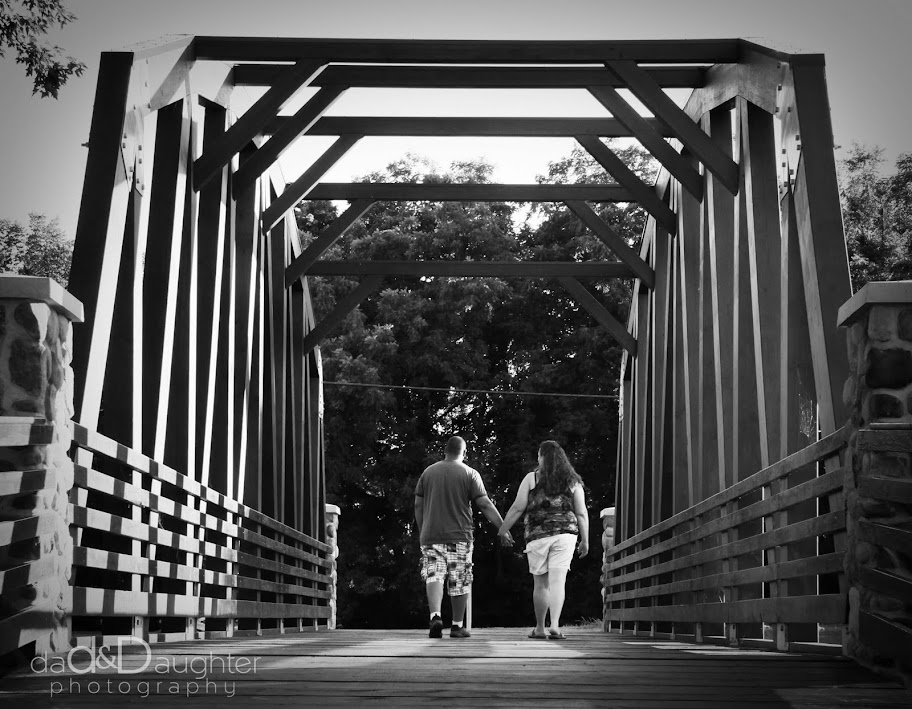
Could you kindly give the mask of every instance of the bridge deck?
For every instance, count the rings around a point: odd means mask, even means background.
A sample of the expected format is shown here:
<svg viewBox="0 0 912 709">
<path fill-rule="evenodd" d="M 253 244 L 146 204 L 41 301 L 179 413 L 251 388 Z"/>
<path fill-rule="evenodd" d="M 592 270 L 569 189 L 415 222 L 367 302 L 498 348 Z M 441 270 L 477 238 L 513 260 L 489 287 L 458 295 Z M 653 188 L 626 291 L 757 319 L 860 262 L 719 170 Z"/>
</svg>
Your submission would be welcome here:
<svg viewBox="0 0 912 709">
<path fill-rule="evenodd" d="M 119 675 L 111 669 L 80 676 L 53 666 L 44 674 L 20 671 L 0 681 L 0 704 L 19 707 L 58 706 L 106 706 L 127 703 L 143 706 L 172 706 L 180 693 L 182 707 L 229 705 L 330 706 L 363 704 L 393 706 L 590 706 L 645 709 L 652 707 L 692 707 L 696 709 L 769 709 L 790 707 L 829 709 L 837 706 L 912 707 L 912 693 L 843 659 L 824 655 L 788 655 L 606 634 L 595 629 L 568 628 L 565 642 L 528 640 L 523 629 L 475 629 L 471 639 L 428 639 L 423 631 L 343 631 L 153 645 L 150 656 L 140 647 L 124 653 L 123 669 L 139 670 L 147 658 L 152 661 L 143 673 Z M 53 682 L 57 695 L 49 702 Z"/>
</svg>

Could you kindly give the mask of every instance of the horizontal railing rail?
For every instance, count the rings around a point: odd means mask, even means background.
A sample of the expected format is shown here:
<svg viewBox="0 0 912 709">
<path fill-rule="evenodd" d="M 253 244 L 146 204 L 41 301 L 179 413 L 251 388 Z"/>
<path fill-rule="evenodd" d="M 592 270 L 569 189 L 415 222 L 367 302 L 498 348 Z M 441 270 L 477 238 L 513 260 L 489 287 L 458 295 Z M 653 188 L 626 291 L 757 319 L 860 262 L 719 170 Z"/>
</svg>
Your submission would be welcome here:
<svg viewBox="0 0 912 709">
<path fill-rule="evenodd" d="M 289 631 L 325 625 L 330 615 L 332 546 L 288 526 L 111 439 L 77 424 L 74 431 L 75 482 L 71 496 L 72 533 L 74 538 L 73 639 L 81 642 L 127 634 L 145 637 L 149 642 Z"/>
<path fill-rule="evenodd" d="M 843 560 L 845 549 L 845 430 L 840 430 L 607 550 L 605 567 L 605 629 L 704 641 L 715 637 L 727 643 L 774 645 L 780 649 L 801 649 L 809 642 L 817 649 L 841 648 L 841 630 L 846 621 L 847 606 Z"/>
</svg>

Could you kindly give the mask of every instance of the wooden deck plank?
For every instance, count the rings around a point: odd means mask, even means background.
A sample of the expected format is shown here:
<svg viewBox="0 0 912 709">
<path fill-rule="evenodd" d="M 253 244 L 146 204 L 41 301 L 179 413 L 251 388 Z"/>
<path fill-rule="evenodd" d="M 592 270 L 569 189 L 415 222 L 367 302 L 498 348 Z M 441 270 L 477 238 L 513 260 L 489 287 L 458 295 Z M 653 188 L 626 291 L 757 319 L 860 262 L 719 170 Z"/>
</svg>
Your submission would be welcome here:
<svg viewBox="0 0 912 709">
<path fill-rule="evenodd" d="M 602 633 L 599 629 L 570 627 L 565 642 L 528 640 L 525 628 L 474 628 L 471 639 L 428 639 L 424 630 L 341 630 L 152 645 L 152 662 L 143 670 L 146 654 L 140 645 L 124 652 L 122 668 L 132 673 L 117 675 L 111 668 L 83 675 L 72 672 L 36 674 L 25 668 L 0 680 L 0 705 L 21 707 L 46 706 L 52 681 L 59 682 L 54 702 L 74 706 L 106 706 L 116 704 L 171 705 L 179 694 L 185 707 L 214 706 L 220 702 L 269 702 L 274 706 L 347 706 L 366 703 L 388 706 L 428 706 L 470 701 L 479 706 L 607 706 L 640 709 L 669 706 L 720 709 L 733 706 L 761 709 L 795 708 L 808 709 L 843 706 L 908 707 L 912 693 L 839 657 L 777 653 Z M 197 677 L 185 670 L 195 665 Z"/>
</svg>

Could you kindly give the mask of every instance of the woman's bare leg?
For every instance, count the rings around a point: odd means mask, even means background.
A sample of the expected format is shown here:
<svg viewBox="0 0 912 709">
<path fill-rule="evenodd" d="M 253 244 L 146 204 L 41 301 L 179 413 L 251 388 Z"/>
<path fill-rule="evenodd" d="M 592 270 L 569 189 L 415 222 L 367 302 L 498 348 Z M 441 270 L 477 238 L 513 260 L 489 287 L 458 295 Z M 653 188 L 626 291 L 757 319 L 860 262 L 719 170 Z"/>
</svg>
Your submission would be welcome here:
<svg viewBox="0 0 912 709">
<path fill-rule="evenodd" d="M 565 599 L 565 582 L 567 573 L 567 569 L 549 569 L 547 582 L 549 590 L 550 630 L 552 634 L 560 633 L 560 618 Z"/>
<path fill-rule="evenodd" d="M 549 573 L 533 575 L 534 584 L 533 595 L 533 602 L 536 619 L 535 634 L 545 635 L 545 624 L 546 616 L 549 606 Z"/>
</svg>

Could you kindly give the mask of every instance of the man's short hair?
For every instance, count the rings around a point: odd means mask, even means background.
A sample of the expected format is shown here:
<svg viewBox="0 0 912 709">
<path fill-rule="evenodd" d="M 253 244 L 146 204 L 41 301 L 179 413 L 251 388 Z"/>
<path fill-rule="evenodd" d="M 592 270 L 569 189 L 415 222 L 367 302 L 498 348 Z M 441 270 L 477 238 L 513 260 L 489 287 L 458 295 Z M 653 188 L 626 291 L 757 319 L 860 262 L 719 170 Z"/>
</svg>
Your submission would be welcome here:
<svg viewBox="0 0 912 709">
<path fill-rule="evenodd" d="M 445 447 L 445 455 L 452 457 L 457 457 L 465 451 L 466 447 L 466 442 L 461 436 L 453 436 L 448 441 Z"/>
</svg>

